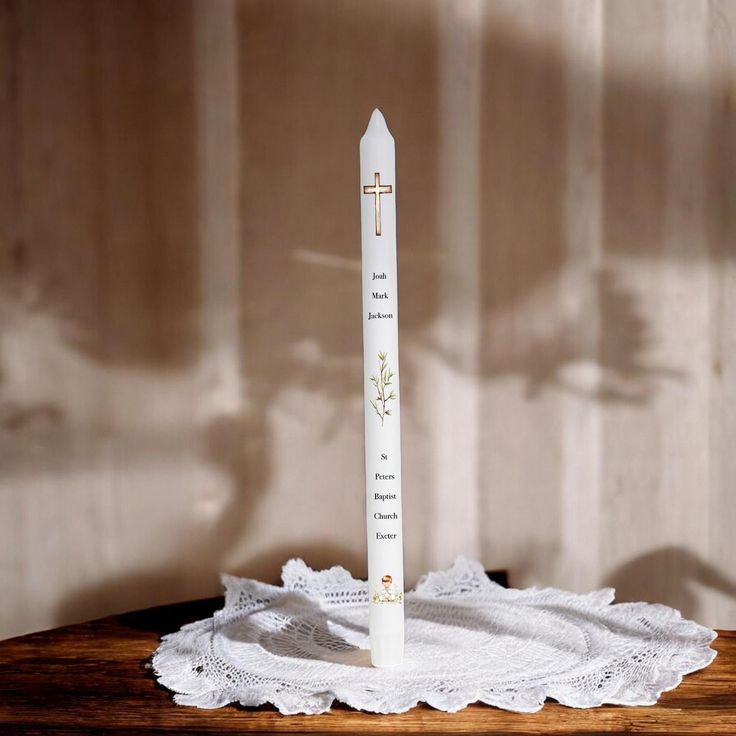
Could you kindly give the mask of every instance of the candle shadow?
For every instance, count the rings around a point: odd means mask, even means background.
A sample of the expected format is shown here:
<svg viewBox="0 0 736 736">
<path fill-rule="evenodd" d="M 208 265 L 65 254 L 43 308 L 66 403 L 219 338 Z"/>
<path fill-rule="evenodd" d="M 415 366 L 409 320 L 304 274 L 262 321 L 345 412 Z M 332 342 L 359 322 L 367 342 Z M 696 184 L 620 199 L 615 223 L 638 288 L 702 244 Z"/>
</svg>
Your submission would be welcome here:
<svg viewBox="0 0 736 736">
<path fill-rule="evenodd" d="M 70 622 L 85 620 L 93 616 L 114 612 L 133 611 L 176 601 L 184 601 L 222 593 L 218 574 L 226 569 L 232 574 L 261 580 L 276 585 L 281 585 L 281 568 L 287 560 L 300 557 L 313 569 L 318 570 L 340 565 L 352 571 L 356 577 L 364 577 L 365 561 L 355 550 L 326 543 L 313 543 L 278 546 L 267 552 L 250 556 L 246 562 L 228 567 L 222 560 L 243 532 L 243 518 L 247 528 L 248 518 L 244 508 L 232 508 L 222 517 L 235 516 L 240 522 L 237 526 L 223 522 L 211 532 L 204 536 L 207 544 L 211 546 L 204 555 L 201 545 L 184 546 L 178 551 L 176 560 L 124 575 L 112 576 L 103 583 L 70 589 L 57 605 L 56 612 L 59 621 Z M 172 622 L 170 629 L 161 632 L 166 633 L 180 625 Z"/>
</svg>

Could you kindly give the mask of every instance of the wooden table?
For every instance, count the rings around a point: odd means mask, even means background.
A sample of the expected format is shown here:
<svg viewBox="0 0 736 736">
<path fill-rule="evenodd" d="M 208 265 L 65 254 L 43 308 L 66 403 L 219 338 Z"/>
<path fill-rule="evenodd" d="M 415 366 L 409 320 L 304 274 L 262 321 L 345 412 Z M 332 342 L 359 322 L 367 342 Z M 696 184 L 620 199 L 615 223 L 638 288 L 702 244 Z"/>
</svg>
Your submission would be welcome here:
<svg viewBox="0 0 736 736">
<path fill-rule="evenodd" d="M 604 707 L 579 711 L 548 702 L 541 712 L 531 715 L 514 714 L 478 704 L 452 715 L 421 706 L 401 715 L 381 716 L 359 712 L 337 705 L 330 713 L 318 716 L 282 716 L 272 708 L 246 708 L 231 706 L 211 711 L 173 705 L 170 693 L 157 684 L 147 663 L 162 634 L 175 630 L 184 623 L 206 617 L 223 604 L 219 598 L 110 617 L 0 642 L 0 734 L 52 734 L 59 736 L 86 734 L 200 734 L 261 733 L 436 734 L 670 734 L 736 734 L 736 632 L 722 631 L 714 644 L 720 655 L 706 670 L 687 676 L 681 686 L 663 696 L 657 705 L 650 707 Z"/>
</svg>

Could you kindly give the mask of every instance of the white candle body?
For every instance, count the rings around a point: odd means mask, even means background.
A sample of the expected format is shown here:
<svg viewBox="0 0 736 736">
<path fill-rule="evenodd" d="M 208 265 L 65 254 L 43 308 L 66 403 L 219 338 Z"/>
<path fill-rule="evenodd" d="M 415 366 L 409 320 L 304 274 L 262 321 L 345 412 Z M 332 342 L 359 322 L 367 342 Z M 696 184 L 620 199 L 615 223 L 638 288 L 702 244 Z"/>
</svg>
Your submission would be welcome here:
<svg viewBox="0 0 736 736">
<path fill-rule="evenodd" d="M 396 190 L 394 141 L 380 112 L 375 110 L 360 144 L 363 318 L 366 500 L 371 659 L 374 666 L 389 666 L 402 663 L 404 643 L 404 600 L 403 551 L 401 507 L 401 466 L 396 233 Z"/>
</svg>

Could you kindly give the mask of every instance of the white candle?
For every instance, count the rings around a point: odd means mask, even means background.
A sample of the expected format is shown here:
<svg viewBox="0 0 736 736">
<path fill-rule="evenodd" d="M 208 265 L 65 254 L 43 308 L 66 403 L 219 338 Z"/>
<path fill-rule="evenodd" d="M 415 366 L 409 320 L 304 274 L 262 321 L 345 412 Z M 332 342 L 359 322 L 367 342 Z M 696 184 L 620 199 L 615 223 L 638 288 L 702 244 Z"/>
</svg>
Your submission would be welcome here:
<svg viewBox="0 0 736 736">
<path fill-rule="evenodd" d="M 404 594 L 401 504 L 401 466 L 396 231 L 396 191 L 394 142 L 380 111 L 375 109 L 360 143 L 362 263 L 365 426 L 365 452 L 370 644 L 373 666 L 389 666 L 402 663 L 404 642 Z"/>
</svg>

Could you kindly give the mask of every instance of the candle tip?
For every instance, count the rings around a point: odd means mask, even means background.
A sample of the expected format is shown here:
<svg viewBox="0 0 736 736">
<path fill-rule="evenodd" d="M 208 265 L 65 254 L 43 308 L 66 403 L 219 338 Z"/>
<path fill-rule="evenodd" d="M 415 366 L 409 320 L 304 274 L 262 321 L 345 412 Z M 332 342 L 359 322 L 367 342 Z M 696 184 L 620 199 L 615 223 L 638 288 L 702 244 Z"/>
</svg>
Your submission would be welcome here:
<svg viewBox="0 0 736 736">
<path fill-rule="evenodd" d="M 390 135 L 386 123 L 384 116 L 377 107 L 373 111 L 364 135 L 386 134 Z"/>
</svg>

